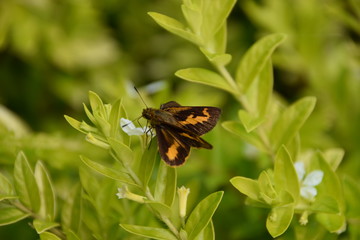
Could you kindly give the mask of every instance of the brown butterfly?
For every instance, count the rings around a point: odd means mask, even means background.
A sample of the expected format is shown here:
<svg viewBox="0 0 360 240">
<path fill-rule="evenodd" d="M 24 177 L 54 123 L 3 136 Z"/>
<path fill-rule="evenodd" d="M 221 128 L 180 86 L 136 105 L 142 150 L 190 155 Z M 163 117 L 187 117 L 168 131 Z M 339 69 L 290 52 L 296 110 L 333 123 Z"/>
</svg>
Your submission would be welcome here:
<svg viewBox="0 0 360 240">
<path fill-rule="evenodd" d="M 214 128 L 221 114 L 221 109 L 215 107 L 201 106 L 182 106 L 173 100 L 160 106 L 160 109 L 148 108 L 144 109 L 141 115 L 150 122 L 150 126 L 155 129 L 158 141 L 158 145 L 161 158 L 169 165 L 173 167 L 183 165 L 189 155 L 190 147 L 212 149 L 212 145 L 199 137 Z"/>
</svg>

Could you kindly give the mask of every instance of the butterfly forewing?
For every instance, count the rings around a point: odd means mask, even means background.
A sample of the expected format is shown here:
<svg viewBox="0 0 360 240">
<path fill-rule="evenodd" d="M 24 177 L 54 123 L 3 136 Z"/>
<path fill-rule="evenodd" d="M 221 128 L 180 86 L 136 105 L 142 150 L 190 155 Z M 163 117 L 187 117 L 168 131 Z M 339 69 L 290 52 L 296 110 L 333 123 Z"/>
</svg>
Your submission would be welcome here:
<svg viewBox="0 0 360 240">
<path fill-rule="evenodd" d="M 212 129 L 216 124 L 220 116 L 221 112 L 220 108 L 212 107 L 195 107 L 179 106 L 181 105 L 175 106 L 176 102 L 170 102 L 166 104 L 172 103 L 170 106 L 164 104 L 161 109 L 172 114 L 172 115 L 181 126 L 186 129 L 198 135 L 202 135 L 206 133 Z"/>
<path fill-rule="evenodd" d="M 199 106 L 195 107 L 189 106 L 182 106 L 176 102 L 172 101 L 161 105 L 160 109 L 147 108 L 143 110 L 143 117 L 149 120 L 151 127 L 155 129 L 158 141 L 159 150 L 161 158 L 170 166 L 179 166 L 183 164 L 188 156 L 191 147 L 211 149 L 211 145 L 200 137 L 202 135 L 214 128 L 221 114 L 221 109 L 214 107 L 205 107 Z"/>
</svg>

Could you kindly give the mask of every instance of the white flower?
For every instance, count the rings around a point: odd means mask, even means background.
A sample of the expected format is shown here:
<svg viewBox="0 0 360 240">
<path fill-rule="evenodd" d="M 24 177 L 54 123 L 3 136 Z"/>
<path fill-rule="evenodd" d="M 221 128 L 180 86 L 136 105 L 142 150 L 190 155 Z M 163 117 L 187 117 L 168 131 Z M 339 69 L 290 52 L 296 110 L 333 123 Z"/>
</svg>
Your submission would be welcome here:
<svg viewBox="0 0 360 240">
<path fill-rule="evenodd" d="M 305 176 L 306 173 L 304 163 L 302 162 L 296 162 L 294 165 L 300 184 L 300 195 L 304 198 L 310 201 L 314 201 L 315 197 L 317 194 L 317 189 L 314 187 L 320 184 L 323 178 L 324 173 L 320 170 L 315 170 L 311 172 Z"/>
<path fill-rule="evenodd" d="M 145 128 L 139 128 L 141 127 L 136 128 L 132 121 L 129 120 L 124 118 L 121 118 L 120 121 L 120 125 L 123 131 L 129 135 L 129 136 L 134 135 L 141 135 L 145 134 L 146 131 L 147 133 L 147 129 Z"/>
</svg>

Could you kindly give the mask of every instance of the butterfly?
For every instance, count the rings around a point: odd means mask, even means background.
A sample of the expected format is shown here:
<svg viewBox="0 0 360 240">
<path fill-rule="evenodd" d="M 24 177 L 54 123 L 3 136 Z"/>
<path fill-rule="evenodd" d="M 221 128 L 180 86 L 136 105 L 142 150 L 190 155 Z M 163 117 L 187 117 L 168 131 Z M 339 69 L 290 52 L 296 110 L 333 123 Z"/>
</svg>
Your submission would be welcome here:
<svg viewBox="0 0 360 240">
<path fill-rule="evenodd" d="M 214 128 L 221 114 L 221 109 L 216 107 L 202 106 L 182 106 L 173 100 L 160 106 L 160 109 L 150 108 L 145 108 L 142 113 L 142 116 L 149 121 L 151 128 L 155 129 L 157 137 L 159 152 L 162 159 L 170 166 L 174 167 L 183 165 L 189 155 L 191 147 L 198 148 L 212 149 L 212 145 L 200 137 L 202 135 Z"/>
</svg>

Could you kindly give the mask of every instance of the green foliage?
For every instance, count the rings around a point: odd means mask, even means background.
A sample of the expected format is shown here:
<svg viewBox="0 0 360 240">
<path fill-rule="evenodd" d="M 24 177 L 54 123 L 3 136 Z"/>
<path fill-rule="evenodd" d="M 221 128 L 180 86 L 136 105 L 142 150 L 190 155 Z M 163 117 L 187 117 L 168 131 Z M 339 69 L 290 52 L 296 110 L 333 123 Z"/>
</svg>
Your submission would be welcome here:
<svg viewBox="0 0 360 240">
<path fill-rule="evenodd" d="M 235 0 L 194 0 L 149 2 L 145 1 L 113 1 L 93 2 L 88 0 L 78 3 L 66 0 L 61 3 L 49 2 L 28 3 L 6 0 L 0 3 L 0 74 L 4 80 L 1 90 L 0 122 L 0 235 L 6 238 L 33 239 L 23 235 L 24 229 L 33 230 L 34 239 L 168 239 L 191 240 L 232 239 L 265 239 L 270 237 L 284 239 L 358 239 L 360 211 L 359 159 L 360 107 L 358 96 L 359 45 L 356 41 L 360 32 L 357 22 L 360 16 L 360 4 L 356 1 L 297 1 L 281 0 L 239 1 L 238 6 Z M 179 168 L 169 167 L 159 158 L 156 137 L 147 135 L 129 136 L 119 124 L 121 118 L 134 119 L 133 124 L 146 125 L 139 119 L 143 103 L 130 91 L 135 84 L 146 104 L 151 107 L 173 99 L 184 105 L 222 105 L 222 122 L 206 136 L 214 147 L 212 151 L 193 150 L 186 165 Z M 81 138 L 67 128 L 61 128 L 66 122 L 85 136 Z M 159 30 L 158 26 L 192 44 L 185 43 Z M 166 80 L 141 87 L 146 81 Z M 88 120 L 78 120 L 67 115 L 59 117 L 65 113 L 81 119 L 86 116 Z M 87 91 L 89 105 L 83 104 Z M 241 15 L 232 9 L 241 7 Z"/>
</svg>

